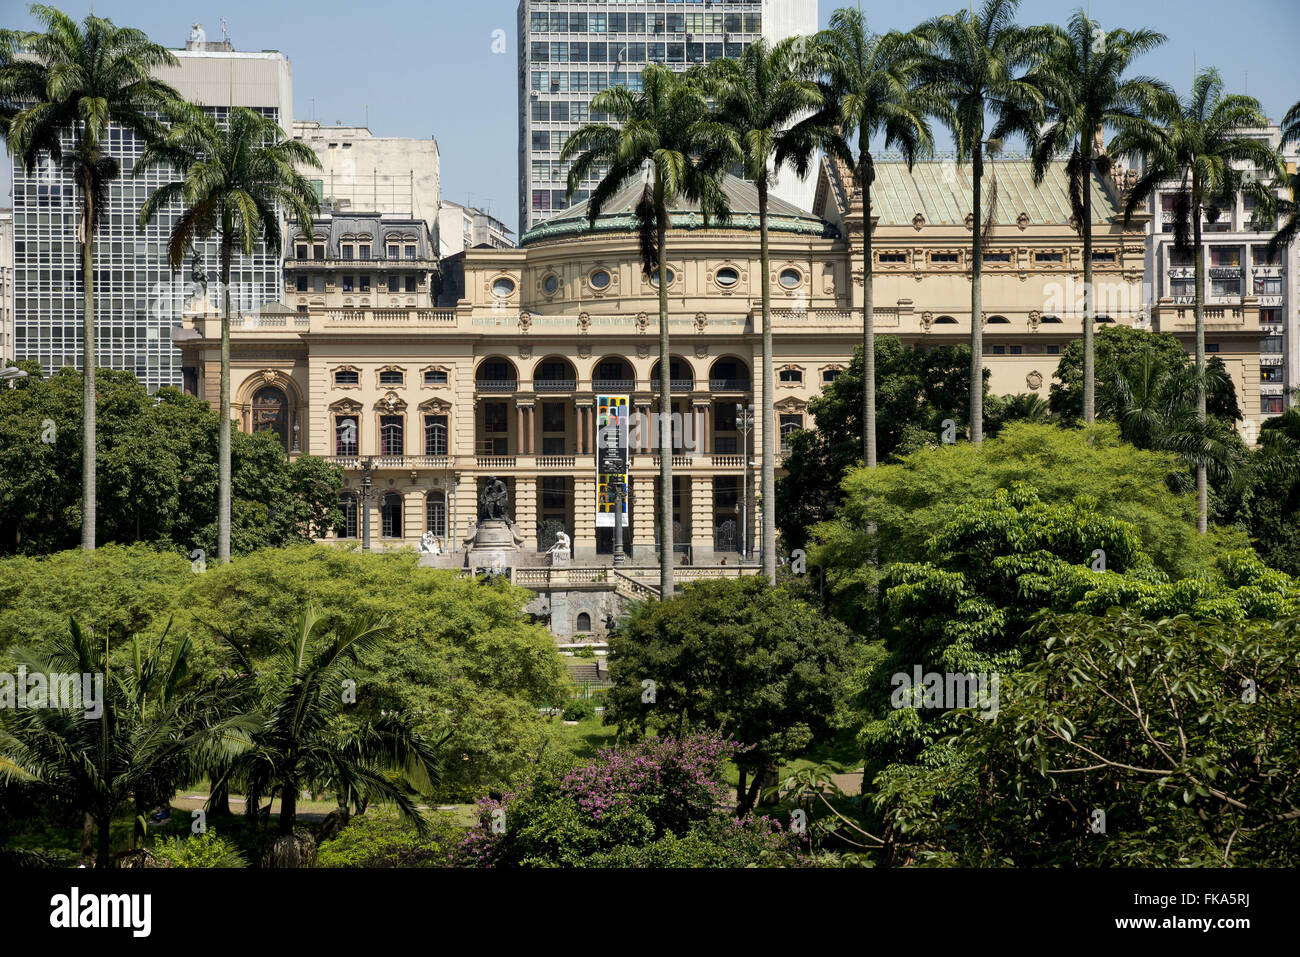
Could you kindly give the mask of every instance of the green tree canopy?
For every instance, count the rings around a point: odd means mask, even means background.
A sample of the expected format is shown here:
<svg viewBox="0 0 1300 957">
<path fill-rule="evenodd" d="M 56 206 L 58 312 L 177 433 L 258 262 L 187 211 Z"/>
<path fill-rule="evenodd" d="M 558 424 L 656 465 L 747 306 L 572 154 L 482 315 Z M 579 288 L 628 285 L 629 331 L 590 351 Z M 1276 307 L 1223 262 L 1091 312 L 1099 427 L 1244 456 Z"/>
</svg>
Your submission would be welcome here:
<svg viewBox="0 0 1300 957">
<path fill-rule="evenodd" d="M 743 814 L 757 801 L 761 771 L 804 750 L 830 730 L 842 682 L 853 655 L 849 630 L 782 587 L 773 588 L 754 577 L 693 583 L 674 601 L 639 606 L 610 640 L 614 686 L 607 697 L 606 721 L 624 729 L 670 731 L 679 734 L 707 728 L 735 740 L 739 747 L 735 760 L 742 772 L 737 790 L 738 811 Z M 645 700 L 646 682 L 653 682 L 653 700 Z"/>
<path fill-rule="evenodd" d="M 876 777 L 873 802 L 882 819 L 892 861 L 957 866 L 1296 866 L 1300 861 L 1298 736 L 1300 699 L 1295 662 L 1300 649 L 1300 621 L 1199 622 L 1188 616 L 1152 620 L 1117 610 L 1104 616 L 1073 614 L 1047 616 L 1034 627 L 1044 653 L 1003 684 L 996 720 L 963 715 L 954 738 L 928 745 L 916 762 L 893 764 Z"/>
<path fill-rule="evenodd" d="M 217 516 L 217 437 L 219 416 L 203 401 L 166 386 L 152 396 L 133 374 L 101 369 L 97 377 L 97 412 L 100 419 L 98 525 L 99 542 L 150 542 L 184 551 L 202 549 L 207 556 L 215 556 Z M 77 541 L 80 522 L 81 376 L 64 368 L 46 379 L 33 374 L 14 389 L 0 390 L 0 554 L 42 554 L 70 547 Z M 302 456 L 290 462 L 274 435 L 237 433 L 234 438 L 234 539 L 237 554 L 264 547 L 305 542 L 330 530 L 342 518 L 337 506 L 343 472 L 318 457 Z"/>
</svg>

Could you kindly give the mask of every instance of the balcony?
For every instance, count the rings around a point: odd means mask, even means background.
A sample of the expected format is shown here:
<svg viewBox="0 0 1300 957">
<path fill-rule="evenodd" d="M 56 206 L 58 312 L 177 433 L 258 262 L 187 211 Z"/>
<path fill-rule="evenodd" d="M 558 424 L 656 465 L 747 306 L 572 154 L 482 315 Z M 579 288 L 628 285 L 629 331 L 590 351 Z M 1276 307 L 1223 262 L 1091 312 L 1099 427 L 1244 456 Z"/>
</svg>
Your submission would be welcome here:
<svg viewBox="0 0 1300 957">
<path fill-rule="evenodd" d="M 593 391 L 599 393 L 621 393 L 634 391 L 636 384 L 634 379 L 593 379 L 592 384 Z"/>
<path fill-rule="evenodd" d="M 744 392 L 749 390 L 750 384 L 748 379 L 722 378 L 710 378 L 709 383 L 710 390 L 716 392 Z"/>
<path fill-rule="evenodd" d="M 576 380 L 572 379 L 550 378 L 546 379 L 532 379 L 533 391 L 539 393 L 561 393 L 574 391 L 577 385 Z"/>
<path fill-rule="evenodd" d="M 325 457 L 327 462 L 349 469 L 360 470 L 366 460 L 369 460 L 373 468 L 430 469 L 446 469 L 452 466 L 452 458 L 447 455 L 402 455 L 382 454 L 380 455 L 334 455 Z"/>
<path fill-rule="evenodd" d="M 508 379 L 482 379 L 476 380 L 476 391 L 486 393 L 508 393 L 516 391 L 518 387 L 518 381 L 512 377 Z"/>
<path fill-rule="evenodd" d="M 576 456 L 566 455 L 543 455 L 536 457 L 536 468 L 541 469 L 573 470 L 576 466 Z"/>
</svg>

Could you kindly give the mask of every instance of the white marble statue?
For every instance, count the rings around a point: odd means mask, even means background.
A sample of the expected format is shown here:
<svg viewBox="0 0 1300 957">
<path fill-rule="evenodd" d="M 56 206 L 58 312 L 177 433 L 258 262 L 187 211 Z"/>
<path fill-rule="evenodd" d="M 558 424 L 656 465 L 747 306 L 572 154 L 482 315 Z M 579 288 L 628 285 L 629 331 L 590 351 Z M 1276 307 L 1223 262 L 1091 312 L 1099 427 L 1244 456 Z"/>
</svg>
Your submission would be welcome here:
<svg viewBox="0 0 1300 957">
<path fill-rule="evenodd" d="M 441 544 L 435 535 L 430 531 L 426 531 L 421 537 L 419 545 L 419 552 L 423 554 L 438 555 L 442 554 Z"/>
</svg>

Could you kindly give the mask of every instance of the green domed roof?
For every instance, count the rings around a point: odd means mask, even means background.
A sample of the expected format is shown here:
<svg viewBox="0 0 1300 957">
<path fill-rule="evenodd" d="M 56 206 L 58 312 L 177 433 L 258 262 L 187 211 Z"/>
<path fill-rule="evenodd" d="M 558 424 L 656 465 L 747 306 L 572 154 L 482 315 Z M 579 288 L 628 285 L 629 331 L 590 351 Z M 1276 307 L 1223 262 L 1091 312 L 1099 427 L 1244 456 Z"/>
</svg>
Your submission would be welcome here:
<svg viewBox="0 0 1300 957">
<path fill-rule="evenodd" d="M 588 233 L 632 232 L 636 230 L 635 209 L 641 198 L 643 187 L 640 177 L 634 177 L 624 184 L 606 203 L 593 226 L 588 223 L 589 201 L 577 204 L 536 225 L 522 234 L 521 244 Z M 753 183 L 729 174 L 722 181 L 731 212 L 728 221 L 721 223 L 711 216 L 709 226 L 728 230 L 759 231 L 758 190 Z M 773 196 L 768 196 L 769 232 L 834 237 L 839 235 L 836 227 L 811 213 Z M 697 229 L 706 226 L 698 204 L 680 198 L 669 215 L 671 229 Z"/>
</svg>

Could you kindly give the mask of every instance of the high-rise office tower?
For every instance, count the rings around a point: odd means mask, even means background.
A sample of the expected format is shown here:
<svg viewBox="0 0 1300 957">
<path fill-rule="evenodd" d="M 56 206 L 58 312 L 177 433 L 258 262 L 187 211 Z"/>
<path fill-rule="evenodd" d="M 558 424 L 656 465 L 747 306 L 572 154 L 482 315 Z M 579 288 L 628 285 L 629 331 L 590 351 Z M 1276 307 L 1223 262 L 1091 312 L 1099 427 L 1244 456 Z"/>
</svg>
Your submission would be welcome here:
<svg viewBox="0 0 1300 957">
<path fill-rule="evenodd" d="M 194 262 L 208 276 L 210 301 L 216 304 L 219 272 L 216 240 L 199 243 L 180 274 L 173 275 L 167 261 L 168 234 L 181 210 L 179 202 L 163 209 L 145 230 L 138 229 L 138 213 L 149 193 L 169 179 L 166 170 L 153 170 L 137 178 L 130 174 L 145 145 L 128 131 L 111 126 L 104 147 L 121 165 L 121 175 L 112 185 L 95 241 L 96 352 L 98 366 L 134 372 L 149 389 L 182 384 L 180 356 L 170 340 L 171 329 L 180 324 L 194 288 Z M 54 166 L 46 161 L 28 173 L 16 157 L 13 162 L 14 305 L 12 353 L 16 359 L 38 359 L 48 373 L 66 365 L 80 368 L 82 355 L 82 286 L 77 238 L 78 200 L 68 165 Z M 288 135 L 293 129 L 290 61 L 278 51 L 236 52 L 228 40 L 209 42 L 196 23 L 184 50 L 173 50 L 179 65 L 159 70 L 159 78 L 175 87 L 183 96 L 224 119 L 230 106 L 251 107 L 277 120 Z M 236 256 L 232 271 L 232 296 L 236 308 L 249 309 L 283 298 L 282 257 L 266 255 L 259 245 L 251 257 Z"/>
<path fill-rule="evenodd" d="M 796 35 L 811 35 L 817 31 L 817 0 L 628 0 L 604 2 L 585 0 L 521 0 L 519 7 L 519 144 L 520 233 L 571 205 L 566 196 L 568 165 L 558 158 L 568 136 L 583 125 L 603 118 L 591 112 L 590 103 L 596 92 L 618 84 L 639 89 L 642 70 L 650 63 L 664 63 L 676 70 L 738 54 L 761 35 L 772 42 Z M 811 207 L 813 185 L 783 171 L 772 193 L 803 208 Z M 584 201 L 599 177 L 593 175 L 575 194 L 571 203 Z"/>
</svg>

